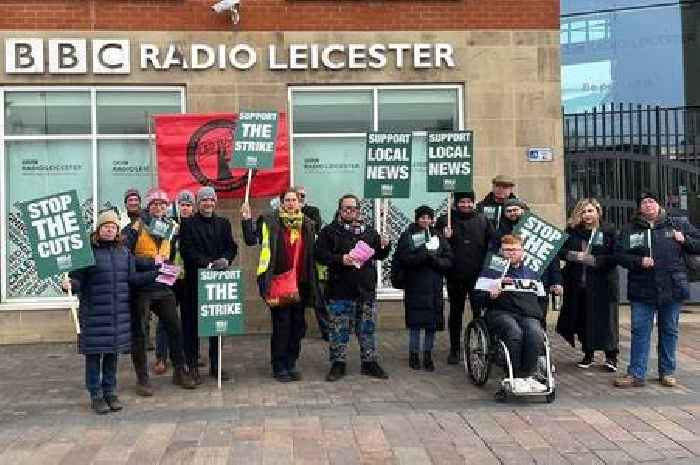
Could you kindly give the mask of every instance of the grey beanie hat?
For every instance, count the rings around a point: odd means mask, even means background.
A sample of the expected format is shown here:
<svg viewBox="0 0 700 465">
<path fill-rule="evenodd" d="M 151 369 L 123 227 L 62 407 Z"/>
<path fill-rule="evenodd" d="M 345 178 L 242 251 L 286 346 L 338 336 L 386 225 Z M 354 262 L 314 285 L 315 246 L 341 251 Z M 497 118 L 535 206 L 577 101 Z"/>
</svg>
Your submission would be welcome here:
<svg viewBox="0 0 700 465">
<path fill-rule="evenodd" d="M 203 186 L 198 190 L 197 194 L 196 199 L 198 203 L 205 199 L 210 199 L 217 200 L 217 196 L 216 192 L 214 188 L 210 186 Z"/>
<path fill-rule="evenodd" d="M 183 190 L 178 193 L 177 198 L 176 200 L 177 204 L 185 203 L 189 203 L 194 205 L 195 201 L 195 197 L 193 193 L 191 191 L 187 190 Z"/>
</svg>

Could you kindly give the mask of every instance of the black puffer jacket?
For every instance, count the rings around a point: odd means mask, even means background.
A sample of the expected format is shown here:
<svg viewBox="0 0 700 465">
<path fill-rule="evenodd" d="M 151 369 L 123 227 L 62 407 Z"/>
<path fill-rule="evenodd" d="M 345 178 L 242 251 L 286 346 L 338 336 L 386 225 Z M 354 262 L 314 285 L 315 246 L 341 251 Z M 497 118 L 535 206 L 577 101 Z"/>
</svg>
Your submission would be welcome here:
<svg viewBox="0 0 700 465">
<path fill-rule="evenodd" d="M 375 298 L 377 279 L 376 260 L 382 260 L 387 257 L 391 249 L 391 243 L 385 248 L 381 248 L 381 241 L 379 233 L 367 225 L 361 233 L 357 234 L 338 221 L 335 221 L 321 229 L 316 244 L 316 259 L 322 264 L 328 266 L 328 278 L 326 295 L 328 299 L 337 300 L 353 300 L 361 298 Z M 343 264 L 343 256 L 353 249 L 361 239 L 376 251 L 374 256 L 365 262 L 359 270 L 353 266 L 347 266 Z"/>
<path fill-rule="evenodd" d="M 700 253 L 700 234 L 692 225 L 685 223 L 674 225 L 663 210 L 653 228 L 642 216 L 635 216 L 631 222 L 621 233 L 616 244 L 615 255 L 618 263 L 629 270 L 627 290 L 629 301 L 661 306 L 684 301 L 689 297 L 689 290 L 687 272 L 682 252 L 686 251 L 695 254 Z M 653 268 L 646 269 L 642 268 L 642 258 L 650 255 L 648 244 L 650 234 L 652 254 L 655 264 Z M 673 238 L 673 229 L 683 232 L 686 240 L 682 245 Z"/>
<path fill-rule="evenodd" d="M 135 272 L 135 257 L 125 247 L 114 242 L 93 241 L 92 245 L 95 262 L 93 266 L 73 271 L 70 275 L 73 292 L 79 295 L 79 317 L 81 332 L 78 339 L 79 352 L 83 354 L 116 353 L 125 353 L 130 350 L 131 338 L 130 313 L 130 286 L 140 286 L 154 282 L 157 272 Z"/>
<path fill-rule="evenodd" d="M 452 236 L 447 240 L 454 256 L 452 266 L 446 276 L 448 282 L 461 283 L 476 280 L 480 272 L 491 242 L 494 236 L 494 231 L 483 214 L 475 212 L 465 214 L 453 209 L 452 214 Z M 447 218 L 444 214 L 437 220 L 436 229 L 442 234 L 447 224 Z"/>
<path fill-rule="evenodd" d="M 404 304 L 405 308 L 405 320 L 407 328 L 423 328 L 435 330 L 444 330 L 444 309 L 443 298 L 444 274 L 452 267 L 452 253 L 449 245 L 444 238 L 440 238 L 440 244 L 438 249 L 434 251 L 428 251 L 424 245 L 416 248 L 413 243 L 412 235 L 426 232 L 413 223 L 401 234 L 395 253 L 405 278 Z M 431 236 L 437 236 L 437 230 L 431 229 Z"/>
</svg>

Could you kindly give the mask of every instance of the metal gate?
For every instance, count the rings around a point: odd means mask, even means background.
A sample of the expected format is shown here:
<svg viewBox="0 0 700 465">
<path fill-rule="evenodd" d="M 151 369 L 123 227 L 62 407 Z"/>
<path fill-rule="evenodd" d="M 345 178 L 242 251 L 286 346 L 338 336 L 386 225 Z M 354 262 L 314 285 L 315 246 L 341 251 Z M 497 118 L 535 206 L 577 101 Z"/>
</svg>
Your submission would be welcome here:
<svg viewBox="0 0 700 465">
<path fill-rule="evenodd" d="M 675 215 L 684 216 L 694 220 L 693 210 L 699 189 L 700 159 L 700 107 L 684 107 L 666 108 L 627 104 L 609 104 L 585 113 L 563 115 L 567 212 L 571 211 L 579 198 L 596 197 L 604 210 L 604 219 L 620 228 L 630 219 L 637 207 L 636 200 L 643 191 L 651 191 L 659 194 L 661 203 Z"/>
</svg>

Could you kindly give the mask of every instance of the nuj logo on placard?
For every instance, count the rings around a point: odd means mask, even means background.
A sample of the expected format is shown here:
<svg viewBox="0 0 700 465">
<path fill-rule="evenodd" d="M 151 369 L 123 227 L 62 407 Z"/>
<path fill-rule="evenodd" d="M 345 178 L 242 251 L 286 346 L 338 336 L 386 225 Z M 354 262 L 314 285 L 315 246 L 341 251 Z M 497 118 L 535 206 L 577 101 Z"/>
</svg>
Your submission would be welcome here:
<svg viewBox="0 0 700 465">
<path fill-rule="evenodd" d="M 228 324 L 228 320 L 219 320 L 215 322 L 215 326 L 216 332 L 226 332 Z"/>
<path fill-rule="evenodd" d="M 393 187 L 395 187 L 391 184 L 382 184 L 381 187 L 381 195 L 384 196 L 391 196 L 393 193 Z"/>
<path fill-rule="evenodd" d="M 246 164 L 249 166 L 255 166 L 257 163 L 257 156 L 252 155 L 248 155 L 246 159 Z"/>
<path fill-rule="evenodd" d="M 453 190 L 456 186 L 456 179 L 452 178 L 448 179 L 443 179 L 443 187 L 444 189 Z"/>
</svg>

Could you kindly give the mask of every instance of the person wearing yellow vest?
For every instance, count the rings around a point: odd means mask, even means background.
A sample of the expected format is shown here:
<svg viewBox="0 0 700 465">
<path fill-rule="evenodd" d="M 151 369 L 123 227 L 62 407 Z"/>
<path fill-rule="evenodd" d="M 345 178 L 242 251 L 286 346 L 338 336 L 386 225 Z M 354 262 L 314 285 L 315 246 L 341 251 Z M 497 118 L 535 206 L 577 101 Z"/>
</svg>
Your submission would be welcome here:
<svg viewBox="0 0 700 465">
<path fill-rule="evenodd" d="M 134 305 L 132 305 L 132 360 L 137 377 L 136 391 L 140 396 L 153 396 L 153 388 L 149 381 L 148 367 L 146 355 L 146 343 L 145 322 L 149 315 L 149 311 L 153 311 L 165 325 L 169 341 L 171 359 L 174 367 L 173 383 L 185 389 L 194 389 L 195 385 L 186 368 L 181 327 L 176 308 L 175 293 L 171 287 L 163 283 L 157 282 L 141 288 L 136 292 Z M 146 193 L 146 209 L 134 223 L 124 229 L 127 246 L 136 257 L 137 270 L 142 271 L 158 270 L 163 263 L 170 260 L 174 253 L 171 241 L 174 226 L 165 216 L 168 200 L 167 194 L 162 190 L 154 188 Z"/>
<path fill-rule="evenodd" d="M 243 234 L 246 244 L 250 246 L 260 243 L 261 249 L 257 274 L 257 278 L 260 294 L 270 308 L 272 324 L 271 344 L 271 359 L 274 378 L 280 382 L 301 381 L 301 373 L 296 364 L 301 352 L 301 341 L 306 334 L 305 307 L 312 306 L 318 297 L 318 287 L 314 259 L 315 237 L 314 222 L 301 212 L 298 193 L 293 189 L 288 189 L 280 196 L 281 202 L 280 208 L 262 215 L 257 222 L 257 228 L 252 222 L 249 205 L 244 204 L 241 210 Z"/>
</svg>

